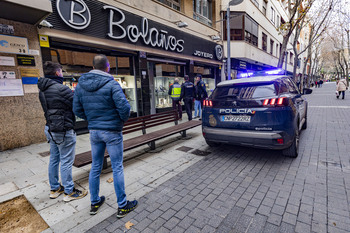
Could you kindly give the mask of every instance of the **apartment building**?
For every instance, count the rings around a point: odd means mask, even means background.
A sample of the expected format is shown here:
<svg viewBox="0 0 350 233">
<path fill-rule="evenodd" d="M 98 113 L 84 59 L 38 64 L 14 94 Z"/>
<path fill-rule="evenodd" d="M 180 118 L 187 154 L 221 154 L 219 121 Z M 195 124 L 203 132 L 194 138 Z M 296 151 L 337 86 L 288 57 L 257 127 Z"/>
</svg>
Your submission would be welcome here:
<svg viewBox="0 0 350 233">
<path fill-rule="evenodd" d="M 263 70 L 276 68 L 278 63 L 278 59 L 281 54 L 281 47 L 283 38 L 278 29 L 281 25 L 287 21 L 287 12 L 283 9 L 286 9 L 286 1 L 268 0 L 246 0 L 236 6 L 230 6 L 230 35 L 231 71 L 232 77 L 237 77 L 240 73 L 244 73 L 259 70 Z M 221 7 L 222 27 L 222 31 L 224 42 L 224 51 L 227 51 L 227 39 L 226 16 L 226 12 L 229 2 L 228 0 L 223 0 Z M 292 43 L 294 39 L 293 34 L 287 47 L 287 67 L 283 64 L 283 69 L 287 68 L 288 72 L 293 72 L 294 56 L 292 49 Z M 305 45 L 305 41 L 301 36 L 298 41 L 300 50 Z"/>
</svg>

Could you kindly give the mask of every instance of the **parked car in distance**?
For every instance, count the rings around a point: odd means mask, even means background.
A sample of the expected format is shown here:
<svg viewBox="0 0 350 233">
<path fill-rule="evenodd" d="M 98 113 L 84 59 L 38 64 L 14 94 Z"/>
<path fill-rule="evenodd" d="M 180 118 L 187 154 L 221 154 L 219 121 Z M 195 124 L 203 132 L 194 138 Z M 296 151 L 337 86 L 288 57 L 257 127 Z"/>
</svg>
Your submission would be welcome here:
<svg viewBox="0 0 350 233">
<path fill-rule="evenodd" d="M 307 102 L 299 91 L 295 83 L 289 76 L 266 72 L 263 76 L 260 72 L 256 76 L 225 81 L 219 83 L 209 98 L 204 101 L 204 106 L 202 120 L 202 132 L 206 141 L 209 146 L 217 146 L 222 143 L 243 146 L 277 150 L 282 150 L 283 155 L 294 158 L 297 157 L 299 152 L 299 138 L 301 130 L 307 128 Z M 303 94 L 312 94 L 312 89 L 304 89 Z"/>
</svg>

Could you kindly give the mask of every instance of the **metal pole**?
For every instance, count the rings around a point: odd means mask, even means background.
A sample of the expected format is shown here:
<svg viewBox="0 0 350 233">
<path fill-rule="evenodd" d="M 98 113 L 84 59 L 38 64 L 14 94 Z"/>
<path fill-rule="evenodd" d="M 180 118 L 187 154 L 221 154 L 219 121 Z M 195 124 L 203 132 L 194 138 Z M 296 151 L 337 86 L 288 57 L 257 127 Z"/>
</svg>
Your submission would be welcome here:
<svg viewBox="0 0 350 233">
<path fill-rule="evenodd" d="M 287 75 L 287 55 L 288 55 L 287 51 L 285 51 L 285 75 Z"/>
<path fill-rule="evenodd" d="M 227 9 L 227 20 L 226 18 L 227 25 L 226 23 L 227 29 L 227 80 L 231 80 L 231 64 L 230 47 L 230 4 Z"/>
</svg>

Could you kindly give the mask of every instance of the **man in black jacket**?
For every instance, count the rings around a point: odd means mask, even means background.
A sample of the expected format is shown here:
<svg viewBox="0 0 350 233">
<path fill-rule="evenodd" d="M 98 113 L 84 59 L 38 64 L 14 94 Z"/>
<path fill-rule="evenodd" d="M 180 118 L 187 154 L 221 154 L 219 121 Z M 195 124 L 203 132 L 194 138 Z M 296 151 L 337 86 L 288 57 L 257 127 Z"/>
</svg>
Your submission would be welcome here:
<svg viewBox="0 0 350 233">
<path fill-rule="evenodd" d="M 203 106 L 203 100 L 205 100 L 208 96 L 206 91 L 206 87 L 204 82 L 202 81 L 202 77 L 199 73 L 196 77 L 195 94 L 195 114 L 196 116 L 197 108 L 199 108 L 199 113 L 198 115 L 200 121 L 201 119 L 201 110 Z"/>
<path fill-rule="evenodd" d="M 195 95 L 195 88 L 193 83 L 189 81 L 189 76 L 187 75 L 184 76 L 185 83 L 182 84 L 181 89 L 181 99 L 185 100 L 184 101 L 185 107 L 186 112 L 188 116 L 188 120 L 191 121 L 192 119 L 192 111 L 193 99 Z"/>
<path fill-rule="evenodd" d="M 47 62 L 44 65 L 44 69 L 45 77 L 38 80 L 39 96 L 40 101 L 45 114 L 46 121 L 45 132 L 47 139 L 50 144 L 50 159 L 48 172 L 49 174 L 49 181 L 51 190 L 49 198 L 54 199 L 64 193 L 64 201 L 67 202 L 85 197 L 87 194 L 87 190 L 81 191 L 75 188 L 72 176 L 72 167 L 75 157 L 75 153 L 76 135 L 73 129 L 75 124 L 75 116 L 72 110 L 73 102 L 73 93 L 67 86 L 63 85 L 63 80 L 62 67 L 59 63 Z M 61 178 L 62 186 L 59 182 L 59 163 L 61 163 L 60 169 L 61 173 Z"/>
</svg>

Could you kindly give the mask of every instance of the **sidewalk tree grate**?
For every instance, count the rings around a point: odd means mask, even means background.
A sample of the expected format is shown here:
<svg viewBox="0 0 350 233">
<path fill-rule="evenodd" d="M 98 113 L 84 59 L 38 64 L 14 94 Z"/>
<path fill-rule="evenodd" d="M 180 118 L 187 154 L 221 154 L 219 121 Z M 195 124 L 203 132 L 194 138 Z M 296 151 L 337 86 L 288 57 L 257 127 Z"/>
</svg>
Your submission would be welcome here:
<svg viewBox="0 0 350 233">
<path fill-rule="evenodd" d="M 45 157 L 49 156 L 50 155 L 50 151 L 45 151 L 47 152 L 43 152 L 39 153 L 40 156 Z"/>
<path fill-rule="evenodd" d="M 206 156 L 210 154 L 211 152 L 206 151 L 202 151 L 197 149 L 191 152 L 191 153 L 195 155 L 202 156 Z"/>
<path fill-rule="evenodd" d="M 193 149 L 194 148 L 183 146 L 180 147 L 175 150 L 184 151 L 182 152 L 187 152 Z"/>
</svg>

